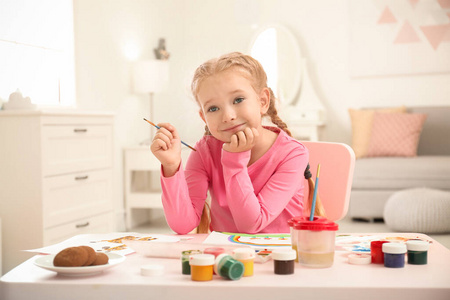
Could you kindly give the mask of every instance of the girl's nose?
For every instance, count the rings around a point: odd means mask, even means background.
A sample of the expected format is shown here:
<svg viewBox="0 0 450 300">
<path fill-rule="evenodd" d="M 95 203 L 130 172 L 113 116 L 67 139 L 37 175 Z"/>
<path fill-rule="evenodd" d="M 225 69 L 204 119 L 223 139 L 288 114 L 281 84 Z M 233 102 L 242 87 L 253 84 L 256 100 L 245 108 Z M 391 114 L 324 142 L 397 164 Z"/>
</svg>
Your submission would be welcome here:
<svg viewBox="0 0 450 300">
<path fill-rule="evenodd" d="M 228 108 L 223 109 L 223 113 L 222 118 L 223 118 L 223 122 L 227 122 L 232 121 L 236 119 L 236 113 L 234 109 L 230 107 L 226 107 Z"/>
</svg>

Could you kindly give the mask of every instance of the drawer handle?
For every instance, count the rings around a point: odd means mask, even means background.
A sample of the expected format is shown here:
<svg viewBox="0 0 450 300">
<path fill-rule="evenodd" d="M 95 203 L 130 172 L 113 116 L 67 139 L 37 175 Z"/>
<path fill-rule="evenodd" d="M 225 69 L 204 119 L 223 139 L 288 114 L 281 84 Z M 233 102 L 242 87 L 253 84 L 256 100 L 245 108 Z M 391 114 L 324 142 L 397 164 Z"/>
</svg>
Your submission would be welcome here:
<svg viewBox="0 0 450 300">
<path fill-rule="evenodd" d="M 75 177 L 75 180 L 84 180 L 88 179 L 89 176 L 87 175 L 83 176 L 79 176 Z"/>
<path fill-rule="evenodd" d="M 77 223 L 76 228 L 83 228 L 89 226 L 90 224 L 91 223 L 87 222 L 82 224 L 78 224 Z"/>
<path fill-rule="evenodd" d="M 77 128 L 75 128 L 74 131 L 76 133 L 86 133 L 87 131 L 87 129 Z"/>
</svg>

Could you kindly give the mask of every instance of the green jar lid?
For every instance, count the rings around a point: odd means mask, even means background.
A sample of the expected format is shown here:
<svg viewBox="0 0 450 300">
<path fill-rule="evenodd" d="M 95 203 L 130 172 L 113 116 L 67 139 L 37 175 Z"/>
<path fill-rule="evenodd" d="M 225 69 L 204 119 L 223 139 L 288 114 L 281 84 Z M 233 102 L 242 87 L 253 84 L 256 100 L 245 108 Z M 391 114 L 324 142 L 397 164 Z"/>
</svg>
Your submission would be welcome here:
<svg viewBox="0 0 450 300">
<path fill-rule="evenodd" d="M 236 260 L 231 256 L 227 254 L 221 254 L 216 258 L 215 269 L 216 273 L 223 277 L 227 279 L 233 280 L 237 280 L 241 278 L 243 276 L 244 272 L 244 267 L 243 263 L 237 260 Z"/>
</svg>

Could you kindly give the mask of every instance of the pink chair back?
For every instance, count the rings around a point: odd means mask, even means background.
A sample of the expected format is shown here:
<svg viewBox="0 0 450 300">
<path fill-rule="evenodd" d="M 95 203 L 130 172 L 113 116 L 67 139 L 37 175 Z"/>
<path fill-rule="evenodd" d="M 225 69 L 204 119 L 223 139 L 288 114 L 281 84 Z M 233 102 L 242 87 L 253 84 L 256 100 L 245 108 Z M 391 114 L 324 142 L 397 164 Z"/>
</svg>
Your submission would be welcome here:
<svg viewBox="0 0 450 300">
<path fill-rule="evenodd" d="M 337 221 L 345 217 L 347 213 L 349 204 L 355 161 L 355 154 L 351 147 L 345 144 L 340 143 L 320 142 L 300 141 L 308 148 L 310 156 L 309 163 L 314 182 L 316 178 L 317 167 L 320 162 L 321 167 L 319 176 L 318 193 L 326 212 L 326 217 L 333 221 Z M 305 188 L 305 197 L 307 197 L 309 190 L 307 182 Z"/>
</svg>

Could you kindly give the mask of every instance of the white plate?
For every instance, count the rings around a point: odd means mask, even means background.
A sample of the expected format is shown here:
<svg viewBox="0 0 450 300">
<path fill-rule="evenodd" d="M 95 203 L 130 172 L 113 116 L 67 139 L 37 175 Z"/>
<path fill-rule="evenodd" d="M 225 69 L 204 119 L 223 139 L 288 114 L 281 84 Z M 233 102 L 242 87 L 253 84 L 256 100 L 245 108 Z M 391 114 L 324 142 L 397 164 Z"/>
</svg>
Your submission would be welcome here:
<svg viewBox="0 0 450 300">
<path fill-rule="evenodd" d="M 53 260 L 56 254 L 48 255 L 43 256 L 38 258 L 34 261 L 34 264 L 39 267 L 52 271 L 56 272 L 59 274 L 67 276 L 79 276 L 92 275 L 103 272 L 106 269 L 108 269 L 117 265 L 125 260 L 125 256 L 115 253 L 105 253 L 109 258 L 108 264 L 95 266 L 71 267 L 55 267 L 53 264 Z"/>
</svg>

